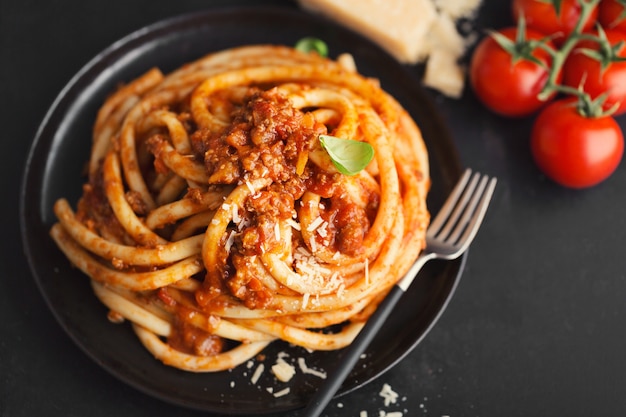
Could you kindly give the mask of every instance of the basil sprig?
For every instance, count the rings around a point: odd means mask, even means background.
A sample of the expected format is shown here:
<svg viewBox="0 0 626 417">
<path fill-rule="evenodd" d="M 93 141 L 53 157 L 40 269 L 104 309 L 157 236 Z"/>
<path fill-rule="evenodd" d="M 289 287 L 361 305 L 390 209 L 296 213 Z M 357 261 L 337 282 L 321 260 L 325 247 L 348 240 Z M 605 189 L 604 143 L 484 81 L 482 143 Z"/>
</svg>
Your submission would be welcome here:
<svg viewBox="0 0 626 417">
<path fill-rule="evenodd" d="M 343 174 L 351 176 L 357 174 L 366 167 L 370 163 L 374 156 L 374 149 L 369 143 L 354 140 L 339 138 L 328 135 L 320 135 L 319 140 L 322 146 L 326 151 L 330 157 L 335 167 Z"/>
<path fill-rule="evenodd" d="M 294 48 L 301 52 L 308 53 L 312 51 L 318 53 L 322 57 L 328 57 L 328 47 L 325 42 L 317 38 L 311 37 L 305 37 L 296 42 Z"/>
</svg>

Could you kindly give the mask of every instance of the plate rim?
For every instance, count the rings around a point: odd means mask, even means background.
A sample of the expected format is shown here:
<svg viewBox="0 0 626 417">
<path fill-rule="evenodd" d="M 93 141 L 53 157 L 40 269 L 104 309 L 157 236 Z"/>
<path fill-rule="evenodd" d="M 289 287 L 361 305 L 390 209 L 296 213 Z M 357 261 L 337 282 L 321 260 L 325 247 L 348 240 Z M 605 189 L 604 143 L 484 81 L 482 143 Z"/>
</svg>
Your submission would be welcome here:
<svg viewBox="0 0 626 417">
<path fill-rule="evenodd" d="M 101 71 L 100 67 L 107 69 L 111 60 L 115 61 L 144 42 L 162 36 L 161 32 L 175 31 L 177 27 L 186 22 L 213 20 L 220 16 L 241 15 L 247 13 L 262 13 L 274 16 L 299 16 L 303 18 L 316 20 L 325 24 L 338 26 L 328 19 L 293 8 L 274 6 L 245 6 L 217 8 L 181 14 L 163 19 L 144 26 L 115 41 L 95 55 L 74 74 L 58 93 L 46 112 L 30 144 L 22 175 L 19 197 L 19 209 L 20 235 L 30 274 L 35 281 L 39 291 L 47 306 L 64 332 L 80 350 L 103 369 L 120 381 L 154 397 L 154 391 L 135 382 L 98 360 L 96 356 L 84 346 L 79 337 L 68 329 L 68 325 L 53 304 L 44 287 L 40 273 L 35 266 L 36 260 L 32 250 L 29 233 L 30 228 L 28 224 L 29 214 L 35 213 L 45 226 L 45 221 L 41 217 L 41 192 L 37 191 L 35 200 L 40 204 L 29 208 L 29 186 L 33 181 L 44 180 L 45 166 L 34 166 L 37 154 L 53 143 L 54 133 L 46 135 L 51 125 L 55 132 L 59 123 L 52 123 L 55 118 L 65 120 L 65 114 L 82 90 L 94 80 L 92 76 L 97 76 Z M 352 392 L 375 380 L 395 366 L 414 350 L 428 334 L 440 319 L 454 295 L 465 267 L 467 254 L 465 254 L 451 264 L 456 271 L 447 281 L 448 287 L 445 298 L 434 315 L 429 320 L 423 332 L 400 354 L 392 361 L 369 378 L 337 393 L 336 398 Z M 181 399 L 158 397 L 162 400 L 180 406 L 209 412 L 224 412 L 223 409 L 187 403 Z M 460 161 L 456 148 L 450 138 L 450 134 L 446 131 L 444 135 L 447 146 L 454 152 L 454 161 L 451 162 L 460 176 Z M 413 82 L 412 89 L 417 81 L 408 73 L 408 67 L 398 64 Z M 230 415 L 242 415 L 252 412 L 249 410 L 239 413 L 229 408 Z M 370 43 L 372 42 L 342 26 L 342 31 L 349 32 Z M 275 409 L 271 411 L 287 411 L 295 408 Z M 157 366 L 166 366 L 158 362 Z M 444 126 L 443 122 L 439 121 L 440 125 Z M 44 158 L 46 162 L 50 159 Z"/>
</svg>

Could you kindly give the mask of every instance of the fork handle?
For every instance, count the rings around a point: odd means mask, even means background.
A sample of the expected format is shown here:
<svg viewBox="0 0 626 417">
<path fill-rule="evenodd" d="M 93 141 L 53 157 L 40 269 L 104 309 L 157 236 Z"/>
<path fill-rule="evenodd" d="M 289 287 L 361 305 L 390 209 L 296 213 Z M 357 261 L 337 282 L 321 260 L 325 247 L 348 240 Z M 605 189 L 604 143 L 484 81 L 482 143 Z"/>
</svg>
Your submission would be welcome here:
<svg viewBox="0 0 626 417">
<path fill-rule="evenodd" d="M 304 410 L 303 417 L 315 417 L 319 416 L 333 397 L 360 358 L 360 357 L 382 326 L 405 291 L 398 285 L 394 285 L 382 302 L 378 306 L 375 312 L 368 319 L 365 325 L 354 340 L 345 350 L 339 360 L 339 365 L 327 375 L 327 379 L 321 388 L 317 391 Z"/>
</svg>

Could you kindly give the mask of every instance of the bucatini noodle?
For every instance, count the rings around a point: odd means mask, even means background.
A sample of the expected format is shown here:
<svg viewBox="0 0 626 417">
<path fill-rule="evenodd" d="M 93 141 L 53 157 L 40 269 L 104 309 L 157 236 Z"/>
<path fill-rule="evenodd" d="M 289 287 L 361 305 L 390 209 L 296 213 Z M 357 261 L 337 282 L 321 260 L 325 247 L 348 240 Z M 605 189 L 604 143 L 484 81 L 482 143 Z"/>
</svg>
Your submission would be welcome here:
<svg viewBox="0 0 626 417">
<path fill-rule="evenodd" d="M 90 278 L 96 297 L 110 309 L 109 319 L 116 322 L 129 321 L 141 342 L 153 355 L 167 365 L 195 372 L 228 370 L 255 356 L 277 338 L 311 350 L 333 350 L 348 345 L 388 290 L 399 280 L 422 249 L 429 216 L 425 201 L 430 184 L 427 153 L 418 127 L 398 102 L 380 88 L 378 81 L 358 74 L 347 55 L 335 61 L 280 46 L 261 45 L 241 47 L 211 54 L 166 75 L 155 68 L 114 92 L 103 104 L 95 121 L 88 179 L 75 209 L 63 198 L 53 206 L 58 220 L 50 233 L 70 261 Z M 374 148 L 374 158 L 366 168 L 353 175 L 341 174 L 320 142 L 320 134 L 369 143 Z"/>
</svg>

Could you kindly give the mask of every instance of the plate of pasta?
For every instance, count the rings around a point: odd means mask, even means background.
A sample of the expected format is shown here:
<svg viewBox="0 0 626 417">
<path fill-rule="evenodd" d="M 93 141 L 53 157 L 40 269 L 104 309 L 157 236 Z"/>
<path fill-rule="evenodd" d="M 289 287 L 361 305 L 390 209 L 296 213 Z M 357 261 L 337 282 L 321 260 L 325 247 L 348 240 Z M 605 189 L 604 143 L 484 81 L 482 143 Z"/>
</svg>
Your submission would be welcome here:
<svg viewBox="0 0 626 417">
<path fill-rule="evenodd" d="M 132 33 L 99 54 L 70 81 L 44 119 L 32 146 L 24 176 L 20 210 L 24 243 L 34 277 L 49 307 L 69 336 L 97 363 L 123 381 L 157 398 L 190 408 L 225 414 L 268 414 L 302 407 L 384 296 L 407 269 L 422 249 L 431 211 L 435 213 L 461 172 L 460 163 L 444 125 L 411 71 L 364 38 L 319 17 L 289 8 L 251 8 L 210 11 L 172 18 Z M 346 394 L 381 375 L 407 355 L 426 336 L 449 302 L 462 272 L 464 256 L 457 261 L 427 265 L 337 395 Z M 312 37 L 326 41 L 328 56 L 300 48 L 298 41 Z"/>
</svg>

